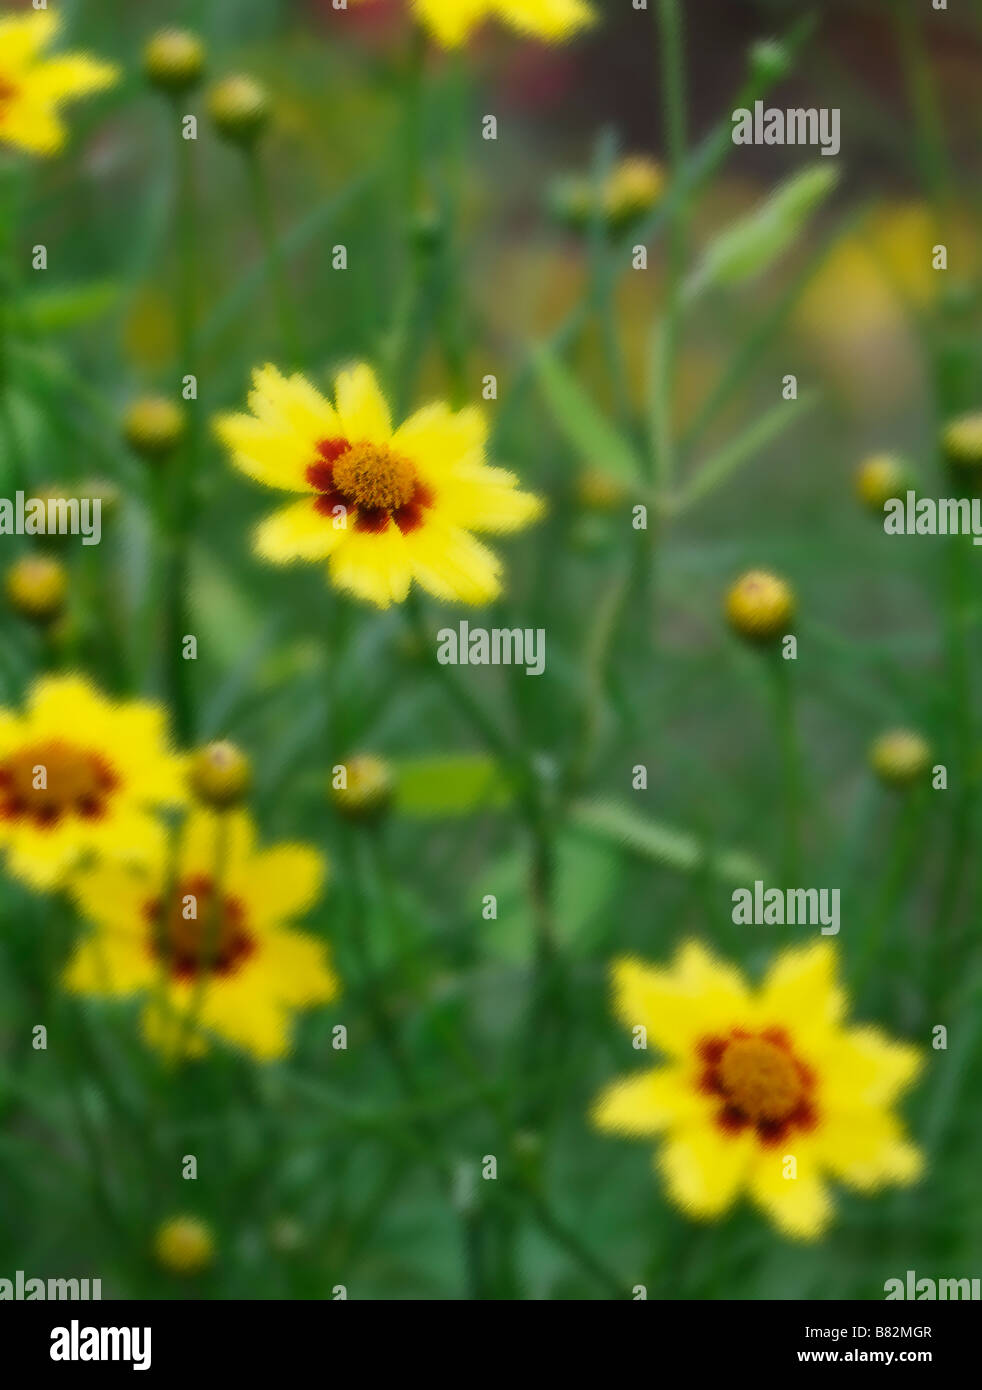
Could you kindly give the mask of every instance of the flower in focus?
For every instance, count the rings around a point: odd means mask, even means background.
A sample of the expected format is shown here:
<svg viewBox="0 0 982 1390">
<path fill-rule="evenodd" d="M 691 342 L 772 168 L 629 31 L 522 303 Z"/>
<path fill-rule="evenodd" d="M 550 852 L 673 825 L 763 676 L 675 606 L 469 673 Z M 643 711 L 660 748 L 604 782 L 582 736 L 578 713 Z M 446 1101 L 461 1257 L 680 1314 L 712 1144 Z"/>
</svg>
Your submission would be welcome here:
<svg viewBox="0 0 982 1390">
<path fill-rule="evenodd" d="M 518 489 L 514 474 L 486 465 L 484 452 L 487 430 L 482 414 L 472 407 L 456 414 L 443 404 L 430 404 L 393 431 L 388 407 L 371 368 L 362 364 L 338 375 L 334 406 L 300 374 L 285 378 L 271 365 L 255 372 L 249 415 L 226 415 L 217 420 L 217 432 L 239 469 L 265 485 L 303 495 L 268 518 L 256 531 L 255 553 L 272 563 L 329 560 L 329 579 L 338 588 L 383 608 L 406 599 L 413 580 L 436 598 L 487 604 L 500 594 L 500 561 L 471 532 L 503 533 L 522 528 L 542 512 L 540 499 Z"/>
<path fill-rule="evenodd" d="M 932 752 L 926 740 L 916 731 L 901 729 L 888 731 L 877 738 L 870 750 L 870 763 L 875 773 L 887 784 L 899 787 L 906 787 L 922 778 L 930 768 Z"/>
<path fill-rule="evenodd" d="M 909 475 L 903 464 L 892 455 L 880 454 L 866 458 L 860 465 L 855 476 L 856 492 L 861 501 L 872 511 L 881 515 L 886 502 L 898 496 L 907 489 Z"/>
<path fill-rule="evenodd" d="M 263 1061 L 283 1056 L 289 1051 L 289 1027 L 292 1011 L 331 1001 L 338 993 L 338 983 L 322 942 L 291 927 L 322 894 L 324 859 L 309 846 L 288 843 L 264 850 L 257 847 L 252 822 L 244 812 L 192 811 L 179 832 L 173 854 L 161 852 L 145 872 L 108 861 L 92 865 L 74 875 L 70 887 L 82 917 L 92 925 L 92 932 L 78 944 L 63 981 L 72 993 L 101 996 L 144 995 L 143 1032 L 149 1043 L 169 1055 L 201 1055 L 216 1039 L 244 1049 Z"/>
<path fill-rule="evenodd" d="M 592 1120 L 602 1130 L 639 1137 L 662 1136 L 656 1164 L 672 1200 L 694 1219 L 718 1218 L 745 1192 L 782 1232 L 800 1239 L 815 1239 L 827 1227 L 833 1212 L 827 1177 L 869 1194 L 887 1184 L 907 1184 L 918 1178 L 923 1161 L 891 1110 L 896 1099 L 917 1075 L 922 1061 L 916 1048 L 892 1041 L 876 1028 L 846 1025 L 846 998 L 837 980 L 836 953 L 828 942 L 781 952 L 759 989 L 750 988 L 737 969 L 713 958 L 700 944 L 683 945 L 669 970 L 628 959 L 616 963 L 613 974 L 614 1002 L 619 1018 L 632 1029 L 642 1025 L 667 1061 L 609 1085 L 596 1102 Z"/>
<path fill-rule="evenodd" d="M 113 702 L 80 676 L 50 676 L 36 681 L 24 712 L 0 708 L 0 849 L 5 849 L 7 871 L 41 889 L 57 888 L 85 854 L 140 860 L 152 854 L 160 833 L 153 809 L 185 801 L 181 763 L 169 748 L 164 711 L 157 705 L 146 701 Z"/>
<path fill-rule="evenodd" d="M 740 635 L 751 641 L 766 641 L 782 634 L 794 613 L 794 594 L 782 578 L 766 571 L 749 571 L 742 576 L 731 586 L 726 599 L 726 613 L 732 627 Z"/>
<path fill-rule="evenodd" d="M 593 22 L 594 12 L 586 0 L 412 0 L 412 11 L 437 42 L 446 47 L 456 47 L 464 43 L 483 22 L 494 19 L 527 36 L 549 42 L 562 42 L 572 37 L 574 33 Z"/>
<path fill-rule="evenodd" d="M 60 119 L 60 108 L 64 103 L 112 87 L 118 79 L 118 69 L 80 53 L 43 56 L 58 30 L 58 20 L 51 11 L 41 10 L 25 16 L 9 15 L 0 18 L 0 143 L 18 147 L 33 155 L 50 156 L 60 150 L 66 142 L 67 133 Z"/>
<path fill-rule="evenodd" d="M 155 1234 L 154 1243 L 154 1254 L 159 1264 L 169 1272 L 185 1276 L 196 1274 L 212 1263 L 215 1251 L 213 1233 L 206 1223 L 193 1216 L 175 1216 L 162 1223 Z"/>
<path fill-rule="evenodd" d="M 11 607 L 22 616 L 38 623 L 49 623 L 62 612 L 68 589 L 68 577 L 64 566 L 55 559 L 43 556 L 24 557 L 14 563 L 5 574 L 5 592 Z"/>
</svg>

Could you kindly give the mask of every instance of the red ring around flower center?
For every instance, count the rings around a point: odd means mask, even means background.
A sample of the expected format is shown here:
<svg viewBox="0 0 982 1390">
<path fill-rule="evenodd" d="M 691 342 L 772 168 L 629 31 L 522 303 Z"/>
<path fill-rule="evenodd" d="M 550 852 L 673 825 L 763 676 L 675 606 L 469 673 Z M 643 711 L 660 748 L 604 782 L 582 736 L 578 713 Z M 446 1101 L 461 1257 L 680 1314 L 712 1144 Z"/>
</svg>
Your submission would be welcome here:
<svg viewBox="0 0 982 1390">
<path fill-rule="evenodd" d="M 698 1048 L 703 1068 L 700 1080 L 700 1090 L 722 1101 L 715 1118 L 726 1133 L 738 1133 L 753 1125 L 760 1142 L 770 1145 L 782 1142 L 791 1130 L 810 1130 L 816 1122 L 813 1096 L 815 1081 L 813 1074 L 795 1055 L 786 1034 L 781 1029 L 769 1029 L 757 1034 L 734 1028 L 728 1036 L 703 1039 Z"/>
<path fill-rule="evenodd" d="M 423 525 L 425 509 L 433 505 L 432 492 L 420 480 L 411 461 L 397 454 L 386 445 L 377 445 L 363 441 L 352 444 L 344 438 L 322 440 L 317 447 L 318 459 L 306 469 L 306 479 L 318 492 L 313 505 L 322 516 L 332 518 L 354 512 L 356 530 L 380 534 L 393 522 L 404 535 Z"/>
<path fill-rule="evenodd" d="M 172 886 L 169 907 L 159 897 L 145 904 L 143 914 L 151 933 L 150 948 L 154 956 L 165 963 L 175 977 L 181 980 L 192 979 L 201 972 L 225 977 L 233 974 L 255 949 L 255 941 L 248 931 L 245 908 L 239 899 L 217 893 L 213 880 L 208 875 L 192 875 Z"/>
<path fill-rule="evenodd" d="M 78 747 L 60 738 L 54 738 L 15 751 L 0 762 L 0 821 L 30 821 L 42 829 L 54 828 L 69 816 L 88 821 L 97 820 L 105 814 L 110 797 L 120 786 L 119 779 L 110 765 L 101 755 Z"/>
</svg>

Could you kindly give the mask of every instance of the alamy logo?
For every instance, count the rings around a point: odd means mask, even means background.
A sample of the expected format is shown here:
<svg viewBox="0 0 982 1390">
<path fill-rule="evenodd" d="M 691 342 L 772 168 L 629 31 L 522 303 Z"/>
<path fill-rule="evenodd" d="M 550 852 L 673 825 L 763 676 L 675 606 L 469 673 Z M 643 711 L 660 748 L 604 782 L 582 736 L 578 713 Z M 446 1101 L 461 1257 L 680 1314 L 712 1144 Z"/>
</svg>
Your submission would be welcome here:
<svg viewBox="0 0 982 1390">
<path fill-rule="evenodd" d="M 58 1326 L 51 1330 L 50 1359 L 54 1361 L 132 1361 L 134 1370 L 148 1370 L 151 1364 L 151 1328 L 80 1326 L 78 1320 L 73 1320 L 68 1327 Z"/>
<path fill-rule="evenodd" d="M 525 665 L 527 675 L 542 675 L 545 663 L 545 629 L 494 629 L 472 628 L 465 619 L 459 623 L 459 629 L 443 628 L 437 634 L 438 643 L 437 658 L 441 665 Z"/>
<path fill-rule="evenodd" d="M 101 539 L 102 498 L 56 497 L 27 497 L 23 491 L 18 491 L 13 498 L 0 498 L 0 535 L 37 535 L 82 535 L 82 545 L 98 545 Z"/>
<path fill-rule="evenodd" d="M 982 1281 L 978 1278 L 947 1278 L 936 1281 L 928 1277 L 918 1279 L 914 1270 L 907 1270 L 905 1280 L 896 1277 L 885 1280 L 884 1287 L 886 1300 L 916 1300 L 920 1301 L 945 1300 L 979 1300 L 982 1293 Z"/>
<path fill-rule="evenodd" d="M 890 498 L 884 504 L 884 532 L 890 535 L 972 535 L 974 545 L 982 545 L 982 499 L 975 497 L 933 499 L 926 497 L 918 498 L 913 490 L 908 490 L 904 498 Z"/>
<path fill-rule="evenodd" d="M 795 108 L 791 109 L 765 108 L 763 102 L 757 100 L 752 111 L 748 108 L 738 108 L 732 114 L 732 143 L 737 144 L 776 145 L 820 145 L 822 156 L 835 156 L 840 150 L 840 110 L 836 108 Z"/>
<path fill-rule="evenodd" d="M 71 1279 L 26 1277 L 24 1270 L 16 1270 L 14 1280 L 0 1278 L 0 1300 L 27 1301 L 46 1300 L 101 1300 L 101 1279 Z"/>
<path fill-rule="evenodd" d="M 757 880 L 752 890 L 744 888 L 733 890 L 732 922 L 741 925 L 820 925 L 822 935 L 836 935 L 840 929 L 840 889 L 795 888 L 791 889 L 765 888 L 763 881 Z"/>
</svg>

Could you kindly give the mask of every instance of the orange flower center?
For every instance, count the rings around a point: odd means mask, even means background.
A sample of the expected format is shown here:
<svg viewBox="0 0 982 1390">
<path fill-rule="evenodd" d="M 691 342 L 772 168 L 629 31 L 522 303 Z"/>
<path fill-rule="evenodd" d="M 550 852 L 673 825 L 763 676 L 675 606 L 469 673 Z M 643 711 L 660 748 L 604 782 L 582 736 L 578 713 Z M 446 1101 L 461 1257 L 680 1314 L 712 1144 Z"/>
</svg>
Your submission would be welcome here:
<svg viewBox="0 0 982 1390">
<path fill-rule="evenodd" d="M 333 473 L 334 483 L 338 490 L 350 498 L 358 507 L 373 512 L 380 511 L 395 512 L 408 505 L 414 496 L 417 484 L 416 470 L 409 460 L 391 451 L 388 447 L 366 443 L 354 445 L 335 462 Z"/>
<path fill-rule="evenodd" d="M 168 905 L 158 898 L 146 904 L 143 914 L 152 934 L 152 949 L 155 956 L 167 962 L 174 975 L 181 979 L 191 978 L 202 972 L 220 975 L 231 975 L 253 951 L 256 944 L 247 929 L 245 908 L 237 898 L 217 893 L 213 879 L 205 875 L 194 875 L 174 885 Z"/>
<path fill-rule="evenodd" d="M 51 740 L 18 750 L 0 762 L 0 820 L 32 820 L 40 827 L 54 827 L 67 815 L 88 820 L 97 819 L 104 814 L 111 794 L 119 787 L 119 780 L 112 768 L 102 756 L 59 739 Z"/>
<path fill-rule="evenodd" d="M 2 114 L 4 106 L 8 104 L 17 94 L 17 89 L 10 84 L 6 79 L 0 76 L 0 114 Z"/>
<path fill-rule="evenodd" d="M 783 1121 L 793 1114 L 802 1100 L 804 1088 L 792 1057 L 779 1046 L 762 1038 L 741 1038 L 729 1042 L 719 1064 L 719 1079 L 730 1103 L 750 1120 Z"/>
</svg>

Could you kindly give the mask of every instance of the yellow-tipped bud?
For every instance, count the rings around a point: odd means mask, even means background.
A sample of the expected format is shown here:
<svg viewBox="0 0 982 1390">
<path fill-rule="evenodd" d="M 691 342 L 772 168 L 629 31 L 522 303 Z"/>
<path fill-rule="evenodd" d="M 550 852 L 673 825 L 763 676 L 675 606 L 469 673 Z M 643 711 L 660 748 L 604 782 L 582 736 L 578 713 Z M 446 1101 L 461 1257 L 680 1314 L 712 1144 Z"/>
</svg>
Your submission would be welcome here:
<svg viewBox="0 0 982 1390">
<path fill-rule="evenodd" d="M 214 1238 L 210 1227 L 198 1218 L 189 1216 L 177 1216 L 167 1220 L 159 1227 L 154 1239 L 154 1253 L 159 1264 L 171 1273 L 188 1276 L 198 1273 L 213 1262 L 215 1251 Z"/>
<path fill-rule="evenodd" d="M 193 793 L 204 804 L 218 810 L 227 809 L 241 802 L 248 793 L 252 780 L 251 762 L 236 745 L 227 741 L 220 741 L 198 748 L 191 756 L 189 779 Z"/>
<path fill-rule="evenodd" d="M 782 578 L 768 571 L 756 570 L 745 573 L 731 586 L 726 598 L 726 614 L 732 628 L 741 636 L 751 641 L 765 642 L 785 633 L 794 613 L 795 604 L 793 591 Z"/>
<path fill-rule="evenodd" d="M 124 435 L 133 451 L 149 461 L 157 462 L 167 457 L 182 443 L 186 430 L 186 421 L 183 411 L 170 399 L 158 397 L 147 397 L 134 402 L 128 410 L 124 420 Z"/>
<path fill-rule="evenodd" d="M 892 786 L 905 787 L 923 778 L 931 765 L 932 750 L 921 734 L 911 730 L 891 730 L 879 736 L 872 745 L 869 756 L 872 768 L 882 781 Z"/>
<path fill-rule="evenodd" d="M 885 502 L 901 495 L 908 487 L 908 474 L 903 464 L 896 457 L 886 454 L 878 454 L 865 459 L 855 473 L 855 485 L 857 496 L 873 512 L 882 514 Z"/>
<path fill-rule="evenodd" d="M 390 764 L 374 754 L 361 754 L 349 758 L 332 776 L 330 789 L 332 801 L 341 814 L 353 820 L 370 820 L 382 815 L 390 805 L 394 790 L 394 777 Z"/>
<path fill-rule="evenodd" d="M 973 412 L 954 419 L 945 426 L 942 436 L 942 445 L 946 460 L 952 467 L 962 469 L 973 469 L 982 467 L 982 412 Z"/>
<path fill-rule="evenodd" d="M 11 607 L 22 616 L 37 623 L 49 623 L 58 617 L 64 608 L 68 587 L 68 578 L 66 568 L 58 560 L 45 556 L 31 556 L 16 561 L 7 571 L 5 578 L 5 592 Z"/>
<path fill-rule="evenodd" d="M 267 90 L 250 76 L 237 75 L 222 80 L 211 88 L 208 97 L 208 109 L 214 125 L 222 136 L 233 143 L 249 145 L 257 139 L 267 124 L 270 114 L 270 104 Z"/>
<path fill-rule="evenodd" d="M 143 54 L 143 68 L 148 81 L 154 86 L 167 92 L 178 93 L 189 89 L 199 82 L 204 66 L 205 50 L 201 40 L 194 33 L 170 28 L 154 35 L 145 46 Z"/>
</svg>

